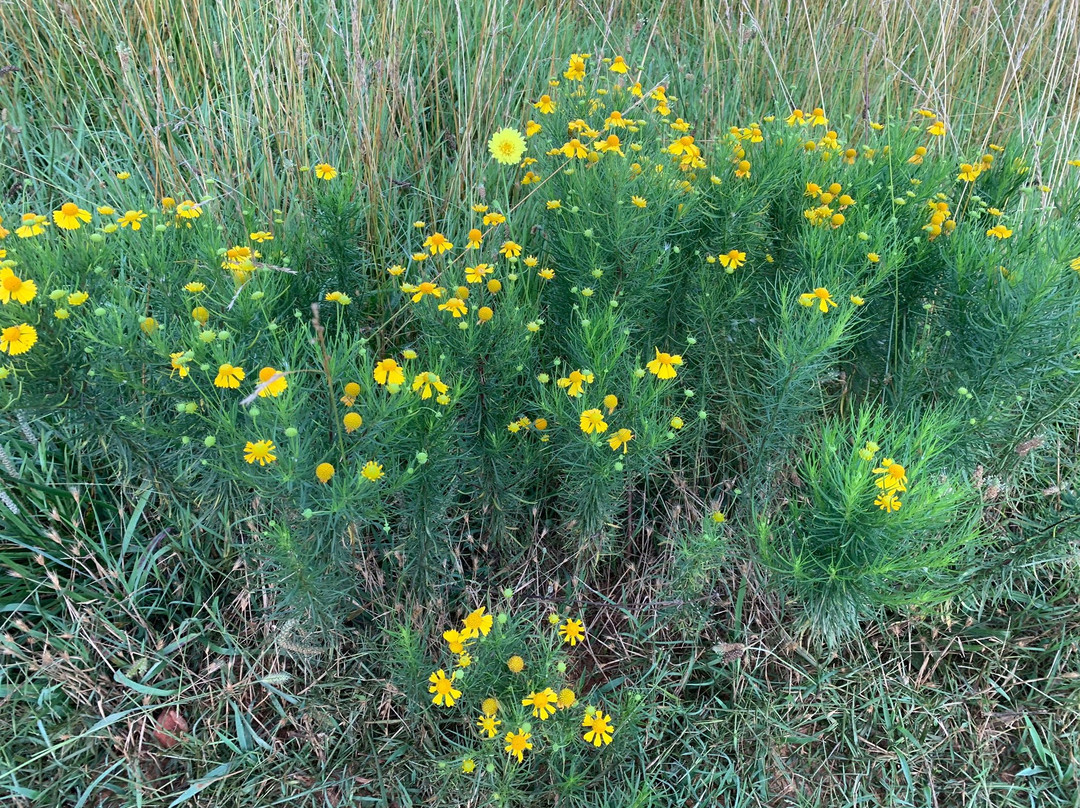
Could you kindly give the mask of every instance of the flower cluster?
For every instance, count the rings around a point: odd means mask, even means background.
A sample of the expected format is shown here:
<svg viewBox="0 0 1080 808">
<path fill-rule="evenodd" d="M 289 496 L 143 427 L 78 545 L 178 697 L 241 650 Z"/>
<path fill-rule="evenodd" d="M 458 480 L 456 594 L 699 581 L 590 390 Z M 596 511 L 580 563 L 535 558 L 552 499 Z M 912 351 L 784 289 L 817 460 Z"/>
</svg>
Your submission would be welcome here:
<svg viewBox="0 0 1080 808">
<path fill-rule="evenodd" d="M 907 491 L 908 478 L 905 467 L 889 458 L 883 458 L 879 466 L 873 469 L 873 474 L 878 475 L 874 485 L 880 490 L 874 501 L 874 505 L 888 513 L 898 511 L 902 504 L 897 494 Z M 880 448 L 878 444 L 869 440 L 864 447 L 858 451 L 860 458 L 868 463 L 872 463 Z"/>
</svg>

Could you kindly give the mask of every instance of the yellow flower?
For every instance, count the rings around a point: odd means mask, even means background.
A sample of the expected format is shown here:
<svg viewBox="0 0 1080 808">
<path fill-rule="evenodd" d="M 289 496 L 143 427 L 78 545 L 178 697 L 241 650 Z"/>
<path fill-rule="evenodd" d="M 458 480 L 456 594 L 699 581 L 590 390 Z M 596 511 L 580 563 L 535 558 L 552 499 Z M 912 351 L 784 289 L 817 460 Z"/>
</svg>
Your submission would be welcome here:
<svg viewBox="0 0 1080 808">
<path fill-rule="evenodd" d="M 214 385 L 221 388 L 235 389 L 240 386 L 240 382 L 246 377 L 243 368 L 226 363 L 219 366 L 219 370 L 214 382 Z"/>
<path fill-rule="evenodd" d="M 684 425 L 684 421 L 678 416 L 674 416 L 669 423 L 672 429 L 677 430 L 682 429 Z"/>
<path fill-rule="evenodd" d="M 533 749 L 533 744 L 530 742 L 531 734 L 521 729 L 516 733 L 507 733 L 505 737 L 506 742 L 505 751 L 511 755 L 516 756 L 519 762 L 523 762 L 523 757 L 524 751 Z"/>
<path fill-rule="evenodd" d="M 561 208 L 561 200 L 558 199 L 546 200 L 546 210 L 557 210 Z"/>
<path fill-rule="evenodd" d="M 15 229 L 16 235 L 20 238 L 30 238 L 41 234 L 45 231 L 43 226 L 47 223 L 46 217 L 32 213 L 24 213 L 21 218 L 22 225 Z"/>
<path fill-rule="evenodd" d="M 468 638 L 462 634 L 455 630 L 449 630 L 443 633 L 443 637 L 447 642 L 451 653 L 460 654 L 465 652 L 465 643 Z"/>
<path fill-rule="evenodd" d="M 647 204 L 646 200 L 642 197 L 636 195 L 631 197 L 631 202 L 639 208 L 646 208 Z"/>
<path fill-rule="evenodd" d="M 998 224 L 986 231 L 986 235 L 998 238 L 999 239 L 1008 239 L 1013 233 L 1013 231 L 1002 224 Z"/>
<path fill-rule="evenodd" d="M 67 303 L 71 306 L 79 306 L 85 303 L 89 297 L 88 293 L 80 290 L 70 294 L 67 297 Z"/>
<path fill-rule="evenodd" d="M 866 302 L 864 298 L 856 295 L 850 295 L 849 299 L 852 304 L 856 306 L 863 306 Z"/>
<path fill-rule="evenodd" d="M 461 698 L 461 691 L 455 689 L 453 679 L 447 677 L 443 669 L 439 670 L 431 674 L 428 681 L 432 683 L 429 689 L 429 693 L 435 694 L 432 700 L 434 704 L 438 705 L 453 706 L 455 700 Z"/>
<path fill-rule="evenodd" d="M 551 280 L 555 277 L 555 273 L 553 269 L 547 268 L 543 268 L 537 272 L 538 276 L 546 280 Z"/>
<path fill-rule="evenodd" d="M 478 309 L 477 313 L 478 319 L 481 323 L 490 321 L 493 316 L 493 310 L 487 306 L 483 306 Z"/>
<path fill-rule="evenodd" d="M 481 716 L 478 720 L 477 725 L 482 733 L 487 733 L 487 737 L 490 739 L 495 737 L 502 722 L 494 716 L 494 713 L 489 713 Z"/>
<path fill-rule="evenodd" d="M 559 692 L 556 705 L 559 709 L 567 709 L 573 706 L 576 702 L 576 696 L 573 690 L 568 688 L 564 688 Z"/>
<path fill-rule="evenodd" d="M 186 364 L 191 360 L 191 356 L 186 352 L 182 351 L 169 354 L 172 371 L 179 371 L 180 377 L 183 378 L 188 377 L 189 369 Z"/>
<path fill-rule="evenodd" d="M 371 460 L 366 463 L 361 472 L 361 475 L 372 482 L 378 481 L 384 474 L 382 465 L 373 460 Z"/>
<path fill-rule="evenodd" d="M 436 232 L 427 237 L 423 243 L 424 247 L 429 249 L 432 255 L 437 255 L 452 249 L 454 245 L 441 233 Z"/>
<path fill-rule="evenodd" d="M 380 361 L 375 367 L 373 372 L 374 380 L 381 385 L 395 384 L 399 385 L 404 384 L 405 380 L 403 370 L 392 357 Z"/>
<path fill-rule="evenodd" d="M 622 56 L 615 56 L 609 68 L 610 71 L 622 74 L 626 73 L 628 69 L 628 65 L 627 64 Z"/>
<path fill-rule="evenodd" d="M 967 182 L 974 182 L 982 171 L 982 165 L 974 166 L 971 164 L 965 163 L 960 165 L 960 172 L 957 179 Z"/>
<path fill-rule="evenodd" d="M 591 714 L 587 712 L 583 719 L 582 726 L 590 730 L 582 735 L 585 741 L 599 747 L 603 744 L 611 744 L 613 736 L 613 728 L 610 715 L 605 715 L 601 710 L 595 710 Z"/>
<path fill-rule="evenodd" d="M 327 163 L 320 163 L 315 166 L 315 173 L 317 178 L 322 180 L 329 181 L 333 179 L 338 175 L 338 171 L 331 165 Z"/>
<path fill-rule="evenodd" d="M 526 124 L 526 128 L 525 133 L 527 138 L 530 138 L 542 131 L 542 126 L 538 123 L 530 119 Z"/>
<path fill-rule="evenodd" d="M 362 426 L 363 422 L 362 416 L 358 413 L 354 412 L 348 412 L 343 419 L 343 424 L 347 433 L 351 433 Z"/>
<path fill-rule="evenodd" d="M 192 200 L 188 199 L 179 203 L 176 208 L 176 214 L 178 219 L 191 220 L 201 217 L 201 208 L 199 204 Z M 188 226 L 191 226 L 189 221 Z"/>
<path fill-rule="evenodd" d="M 331 463 L 325 462 L 320 464 L 316 467 L 315 474 L 319 481 L 324 484 L 328 483 L 335 473 L 335 468 Z"/>
<path fill-rule="evenodd" d="M 480 283 L 484 281 L 484 276 L 493 272 L 493 267 L 486 263 L 480 263 L 473 267 L 466 266 L 466 281 L 469 283 Z"/>
<path fill-rule="evenodd" d="M 483 215 L 482 223 L 486 226 L 492 226 L 504 223 L 506 222 L 506 218 L 503 214 L 496 212 L 490 212 Z"/>
<path fill-rule="evenodd" d="M 185 290 L 191 293 L 199 293 L 205 290 L 205 284 L 198 282 L 190 282 L 184 286 Z"/>
<path fill-rule="evenodd" d="M 578 397 L 583 391 L 583 386 L 587 383 L 591 384 L 594 380 L 594 376 L 591 372 L 587 371 L 574 370 L 566 377 L 558 379 L 557 383 L 559 387 L 567 389 L 567 393 L 569 397 Z"/>
<path fill-rule="evenodd" d="M 254 443 L 247 441 L 244 451 L 244 459 L 250 464 L 258 463 L 263 466 L 276 460 L 276 455 L 273 454 L 275 447 L 271 440 L 262 440 Z"/>
<path fill-rule="evenodd" d="M 736 269 L 746 263 L 746 253 L 734 249 L 726 253 L 718 256 L 719 262 L 726 268 Z"/>
<path fill-rule="evenodd" d="M 0 300 L 4 304 L 14 301 L 24 305 L 30 303 L 35 297 L 37 293 L 36 283 L 31 280 L 24 280 L 18 277 L 10 267 L 5 266 L 0 271 Z"/>
<path fill-rule="evenodd" d="M 726 522 L 726 515 L 721 511 L 717 510 L 712 512 L 711 518 L 714 522 L 718 524 L 722 524 Z"/>
<path fill-rule="evenodd" d="M 556 106 L 555 103 L 548 94 L 544 94 L 533 105 L 541 114 L 550 114 L 554 112 Z"/>
<path fill-rule="evenodd" d="M 621 428 L 612 435 L 608 441 L 612 450 L 617 450 L 621 447 L 625 455 L 627 452 L 627 443 L 634 437 L 632 431 L 626 428 Z"/>
<path fill-rule="evenodd" d="M 880 446 L 875 442 L 869 440 L 865 445 L 863 449 L 860 449 L 858 453 L 861 459 L 867 462 L 871 462 L 876 454 L 880 450 Z"/>
<path fill-rule="evenodd" d="M 663 380 L 675 378 L 677 374 L 675 367 L 682 365 L 682 359 L 681 355 L 672 355 L 668 353 L 659 351 L 659 349 L 654 347 L 656 353 L 656 357 L 647 363 L 647 369 L 659 378 Z"/>
<path fill-rule="evenodd" d="M 583 622 L 572 619 L 567 619 L 558 630 L 559 635 L 563 638 L 564 642 L 569 643 L 573 648 L 579 642 L 585 639 L 585 631 Z"/>
<path fill-rule="evenodd" d="M 880 467 L 873 469 L 873 473 L 881 475 L 876 482 L 877 486 L 887 492 L 902 492 L 907 490 L 906 486 L 907 478 L 905 466 L 894 462 L 886 457 L 881 463 Z"/>
<path fill-rule="evenodd" d="M 519 655 L 513 655 L 507 661 L 507 666 L 510 671 L 514 673 L 521 673 L 524 668 L 524 661 Z"/>
<path fill-rule="evenodd" d="M 572 81 L 575 80 L 580 81 L 584 80 L 585 70 L 584 56 L 577 54 L 571 54 L 569 61 L 568 69 L 563 74 L 565 78 Z"/>
<path fill-rule="evenodd" d="M 609 394 L 604 397 L 603 402 L 608 414 L 612 413 L 618 405 L 618 399 L 614 394 Z"/>
<path fill-rule="evenodd" d="M 467 615 L 463 621 L 464 629 L 461 633 L 466 640 L 480 635 L 487 636 L 491 629 L 493 624 L 493 615 L 484 615 L 485 607 L 480 607 Z"/>
<path fill-rule="evenodd" d="M 505 128 L 496 132 L 489 141 L 488 146 L 489 151 L 494 159 L 501 164 L 508 165 L 517 165 L 526 149 L 526 142 L 521 133 L 512 128 Z"/>
<path fill-rule="evenodd" d="M 13 356 L 22 354 L 30 350 L 37 340 L 37 330 L 25 323 L 4 328 L 0 332 L 0 352 L 5 352 Z"/>
<path fill-rule="evenodd" d="M 580 421 L 580 429 L 587 434 L 595 432 L 599 434 L 603 432 L 608 428 L 608 424 L 603 420 L 603 413 L 598 409 L 587 409 L 581 414 Z"/>
<path fill-rule="evenodd" d="M 800 108 L 795 108 L 791 114 L 786 120 L 786 122 L 789 126 L 793 126 L 797 124 L 804 125 L 808 122 L 805 113 Z"/>
<path fill-rule="evenodd" d="M 257 231 L 249 233 L 249 239 L 257 243 L 263 243 L 274 238 L 272 233 L 268 231 Z"/>
<path fill-rule="evenodd" d="M 276 397 L 287 388 L 288 384 L 287 380 L 284 374 L 272 367 L 263 367 L 259 373 L 259 382 L 258 393 L 259 397 Z"/>
<path fill-rule="evenodd" d="M 523 706 L 533 706 L 532 713 L 533 717 L 538 717 L 543 721 L 554 715 L 556 710 L 555 705 L 558 697 L 554 690 L 549 687 L 542 691 L 530 693 L 527 697 L 522 700 Z"/>
<path fill-rule="evenodd" d="M 468 233 L 468 241 L 465 249 L 479 249 L 481 246 L 483 238 L 482 232 L 476 228 L 472 228 Z"/>
<path fill-rule="evenodd" d="M 875 498 L 874 504 L 886 512 L 890 512 L 899 510 L 902 503 L 892 492 L 884 491 Z"/>
<path fill-rule="evenodd" d="M 483 714 L 491 716 L 495 715 L 499 707 L 499 701 L 491 696 L 483 701 L 481 707 Z"/>
<path fill-rule="evenodd" d="M 141 222 L 147 218 L 147 214 L 140 210 L 128 210 L 118 221 L 121 227 L 130 227 L 133 232 L 141 229 Z"/>
<path fill-rule="evenodd" d="M 471 758 L 466 758 L 462 763 L 462 771 L 467 774 L 475 771 L 476 765 L 475 761 Z"/>
<path fill-rule="evenodd" d="M 454 318 L 460 318 L 468 311 L 467 307 L 461 298 L 453 297 L 438 306 L 439 311 L 450 311 Z"/>
<path fill-rule="evenodd" d="M 441 380 L 439 376 L 431 372 L 420 372 L 414 379 L 412 386 L 413 391 L 421 391 L 421 398 L 424 400 L 431 398 L 433 394 L 432 390 L 433 386 L 438 393 L 446 393 L 449 387 Z"/>
<path fill-rule="evenodd" d="M 499 252 L 505 256 L 510 260 L 515 260 L 522 254 L 522 246 L 511 240 L 506 240 L 500 248 Z"/>
<path fill-rule="evenodd" d="M 944 136 L 946 129 L 944 124 L 941 120 L 936 120 L 927 130 L 928 134 L 935 136 Z"/>
<path fill-rule="evenodd" d="M 325 300 L 329 302 L 335 302 L 343 306 L 351 304 L 351 298 L 347 295 L 339 291 L 333 291 L 326 294 Z"/>
<path fill-rule="evenodd" d="M 60 209 L 53 212 L 53 219 L 57 226 L 63 229 L 72 230 L 80 228 L 82 223 L 87 223 L 91 221 L 91 215 L 89 211 L 80 208 L 75 203 L 69 202 L 63 205 Z"/>
<path fill-rule="evenodd" d="M 821 312 L 827 313 L 830 306 L 836 307 L 837 305 L 826 288 L 822 287 L 817 287 L 813 292 L 800 295 L 799 300 L 800 304 L 807 307 L 817 304 Z"/>
<path fill-rule="evenodd" d="M 439 287 L 433 282 L 424 281 L 415 287 L 410 287 L 410 291 L 414 293 L 411 298 L 414 303 L 420 302 L 425 295 L 430 295 L 436 298 L 441 298 L 445 290 L 441 287 Z M 401 288 L 405 291 L 405 287 Z"/>
<path fill-rule="evenodd" d="M 880 261 L 880 256 L 875 252 L 871 252 L 867 254 L 867 259 L 872 263 L 876 263 Z"/>
<path fill-rule="evenodd" d="M 399 264 L 395 264 L 387 268 L 387 273 L 395 277 L 400 275 L 405 272 L 405 267 Z"/>
</svg>

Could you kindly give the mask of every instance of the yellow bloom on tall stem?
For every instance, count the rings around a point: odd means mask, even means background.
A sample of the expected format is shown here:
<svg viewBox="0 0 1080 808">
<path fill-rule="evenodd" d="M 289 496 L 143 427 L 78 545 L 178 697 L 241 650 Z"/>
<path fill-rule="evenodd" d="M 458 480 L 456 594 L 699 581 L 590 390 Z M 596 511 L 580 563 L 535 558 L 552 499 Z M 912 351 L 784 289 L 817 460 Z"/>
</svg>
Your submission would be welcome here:
<svg viewBox="0 0 1080 808">
<path fill-rule="evenodd" d="M 482 606 L 472 612 L 464 618 L 463 622 L 464 628 L 461 634 L 465 639 L 473 638 L 479 635 L 487 636 L 493 625 L 493 616 L 485 613 L 486 607 Z"/>
<path fill-rule="evenodd" d="M 608 428 L 608 424 L 604 420 L 603 413 L 598 409 L 587 409 L 581 414 L 580 423 L 581 430 L 587 434 L 595 432 L 599 434 L 603 432 Z"/>
<path fill-rule="evenodd" d="M 431 398 L 433 394 L 432 390 L 433 386 L 438 393 L 447 393 L 448 387 L 441 379 L 438 375 L 432 372 L 420 372 L 414 379 L 411 389 L 415 392 L 421 392 L 421 398 L 425 400 Z"/>
<path fill-rule="evenodd" d="M 736 269 L 746 263 L 746 253 L 734 249 L 726 253 L 718 256 L 719 262 L 726 268 Z"/>
<path fill-rule="evenodd" d="M 542 691 L 530 693 L 527 697 L 522 700 L 522 706 L 533 706 L 532 716 L 540 718 L 543 721 L 555 714 L 558 695 L 549 687 Z"/>
<path fill-rule="evenodd" d="M 37 333 L 35 328 L 26 323 L 3 328 L 0 332 L 0 352 L 5 352 L 13 356 L 25 353 L 37 342 Z"/>
<path fill-rule="evenodd" d="M 583 622 L 569 618 L 559 627 L 558 632 L 565 642 L 569 644 L 573 647 L 579 642 L 585 639 L 585 631 Z"/>
<path fill-rule="evenodd" d="M 478 720 L 477 725 L 481 732 L 486 734 L 489 739 L 494 738 L 498 731 L 498 727 L 503 723 L 492 714 L 482 715 Z"/>
<path fill-rule="evenodd" d="M 806 307 L 810 307 L 817 304 L 822 313 L 827 313 L 830 307 L 836 307 L 837 305 L 826 288 L 822 287 L 817 287 L 813 292 L 801 294 L 799 298 L 800 304 Z"/>
<path fill-rule="evenodd" d="M 271 440 L 263 440 L 256 442 L 247 442 L 245 446 L 245 452 L 244 459 L 250 464 L 258 463 L 263 466 L 276 460 L 276 455 L 273 454 L 275 447 Z"/>
<path fill-rule="evenodd" d="M 526 149 L 525 139 L 520 132 L 512 128 L 504 128 L 494 133 L 488 144 L 488 149 L 492 156 L 498 163 L 506 165 L 515 165 L 519 162 Z"/>
<path fill-rule="evenodd" d="M 517 733 L 508 733 L 505 737 L 506 742 L 505 751 L 517 758 L 519 762 L 523 762 L 523 757 L 524 751 L 533 749 L 533 745 L 530 741 L 532 734 L 519 729 Z"/>
<path fill-rule="evenodd" d="M 615 72 L 621 74 L 625 74 L 628 70 L 628 66 L 624 58 L 621 55 L 614 57 L 609 68 L 610 72 Z"/>
<path fill-rule="evenodd" d="M 593 383 L 595 376 L 589 371 L 574 370 L 566 377 L 557 380 L 557 385 L 561 388 L 566 389 L 569 397 L 577 397 L 582 393 L 584 384 L 589 383 Z"/>
<path fill-rule="evenodd" d="M 57 226 L 63 229 L 72 230 L 79 229 L 82 223 L 87 223 L 91 221 L 91 214 L 86 210 L 82 209 L 75 203 L 69 202 L 62 205 L 60 209 L 53 212 L 53 219 Z"/>
<path fill-rule="evenodd" d="M 905 466 L 894 462 L 888 458 L 884 458 L 880 467 L 873 469 L 874 474 L 882 475 L 876 482 L 877 486 L 887 492 L 906 491 L 907 476 Z"/>
<path fill-rule="evenodd" d="M 676 378 L 677 373 L 674 367 L 682 365 L 682 359 L 681 355 L 673 355 L 666 352 L 661 352 L 658 348 L 654 348 L 656 354 L 655 358 L 647 363 L 647 369 L 659 378 L 663 380 Z"/>
<path fill-rule="evenodd" d="M 373 460 L 366 463 L 361 472 L 361 475 L 372 482 L 378 481 L 384 474 L 382 465 Z"/>
<path fill-rule="evenodd" d="M 583 719 L 582 725 L 590 730 L 583 735 L 585 741 L 597 747 L 611 743 L 613 738 L 613 728 L 610 715 L 605 715 L 601 710 L 596 710 L 591 713 L 587 712 Z"/>
<path fill-rule="evenodd" d="M 457 297 L 453 297 L 438 306 L 439 311 L 450 311 L 454 318 L 460 318 L 469 310 L 463 300 Z"/>
<path fill-rule="evenodd" d="M 625 455 L 627 452 L 627 444 L 634 436 L 631 430 L 627 428 L 621 428 L 610 437 L 608 442 L 612 450 L 617 450 L 621 447 Z"/>
<path fill-rule="evenodd" d="M 118 221 L 121 227 L 129 227 L 133 231 L 141 230 L 142 222 L 148 216 L 141 210 L 128 210 Z"/>
<path fill-rule="evenodd" d="M 338 175 L 338 171 L 331 165 L 327 163 L 320 163 L 315 166 L 315 173 L 317 178 L 322 180 L 329 181 L 333 179 Z"/>
<path fill-rule="evenodd" d="M 4 304 L 14 301 L 24 305 L 29 303 L 35 298 L 37 291 L 36 283 L 31 280 L 24 280 L 18 277 L 10 267 L 4 267 L 0 272 L 0 301 Z"/>
<path fill-rule="evenodd" d="M 461 698 L 461 692 L 454 687 L 454 680 L 448 677 L 443 669 L 440 669 L 429 676 L 430 687 L 428 692 L 435 694 L 432 700 L 434 704 L 438 705 L 453 706 L 455 700 Z"/>
<path fill-rule="evenodd" d="M 375 367 L 373 372 L 374 380 L 381 385 L 395 384 L 399 385 L 404 384 L 405 379 L 403 370 L 392 357 L 380 361 Z"/>
<path fill-rule="evenodd" d="M 287 388 L 288 384 L 287 380 L 284 374 L 272 367 L 263 367 L 259 373 L 259 386 L 258 395 L 261 397 L 276 397 Z"/>
<path fill-rule="evenodd" d="M 429 250 L 432 255 L 437 255 L 452 249 L 454 245 L 442 233 L 436 232 L 426 238 L 422 245 Z"/>
<path fill-rule="evenodd" d="M 220 365 L 218 373 L 214 381 L 214 385 L 221 388 L 234 389 L 238 388 L 241 382 L 245 377 L 245 373 L 241 367 L 226 363 Z"/>
<path fill-rule="evenodd" d="M 998 238 L 999 239 L 1008 239 L 1013 233 L 1013 231 L 1002 224 L 998 224 L 986 231 L 986 235 Z"/>
</svg>

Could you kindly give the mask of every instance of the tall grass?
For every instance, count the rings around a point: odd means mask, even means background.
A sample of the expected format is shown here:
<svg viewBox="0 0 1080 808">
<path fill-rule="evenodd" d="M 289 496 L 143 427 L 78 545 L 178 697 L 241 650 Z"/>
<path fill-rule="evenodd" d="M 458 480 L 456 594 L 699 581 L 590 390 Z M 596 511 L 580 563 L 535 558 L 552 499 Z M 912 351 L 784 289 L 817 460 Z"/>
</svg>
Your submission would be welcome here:
<svg viewBox="0 0 1080 808">
<path fill-rule="evenodd" d="M 1029 145 L 1076 143 L 1080 123 L 1080 1 L 981 3 L 826 0 L 775 2 L 630 1 L 612 4 L 478 0 L 464 3 L 310 0 L 212 3 L 154 0 L 133 5 L 111 0 L 52 4 L 7 0 L 0 4 L 1 47 L 0 110 L 6 146 L 0 164 L 13 175 L 1 191 L 11 200 L 26 194 L 54 195 L 112 181 L 113 172 L 138 165 L 155 194 L 193 192 L 210 175 L 239 208 L 251 202 L 265 209 L 286 205 L 285 181 L 294 168 L 326 158 L 362 172 L 371 210 L 369 227 L 373 236 L 385 223 L 382 202 L 412 191 L 421 207 L 435 208 L 460 194 L 464 172 L 492 126 L 517 117 L 521 101 L 536 95 L 544 74 L 570 51 L 625 52 L 666 79 L 672 94 L 694 98 L 701 128 L 804 104 L 876 119 L 928 105 L 945 118 L 958 148 L 1015 133 Z M 1054 185 L 1068 152 L 1060 148 L 1034 169 L 1041 180 Z"/>
</svg>

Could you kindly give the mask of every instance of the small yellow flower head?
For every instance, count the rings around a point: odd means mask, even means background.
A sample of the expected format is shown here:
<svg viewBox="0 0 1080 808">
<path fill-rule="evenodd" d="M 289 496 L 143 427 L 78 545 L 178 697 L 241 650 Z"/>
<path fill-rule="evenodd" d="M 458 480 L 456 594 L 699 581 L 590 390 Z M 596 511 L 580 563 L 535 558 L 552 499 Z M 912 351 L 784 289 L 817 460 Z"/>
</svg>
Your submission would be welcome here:
<svg viewBox="0 0 1080 808">
<path fill-rule="evenodd" d="M 538 692 L 534 692 L 522 700 L 522 706 L 533 706 L 532 713 L 533 717 L 537 717 L 544 721 L 555 714 L 556 709 L 555 705 L 559 696 L 550 687 Z"/>
<path fill-rule="evenodd" d="M 655 358 L 647 363 L 647 369 L 660 379 L 664 380 L 676 378 L 677 373 L 674 367 L 682 365 L 682 357 L 679 355 L 672 355 L 666 352 L 661 352 L 658 348 L 654 348 L 656 354 Z"/>
<path fill-rule="evenodd" d="M 377 482 L 384 474 L 382 465 L 373 460 L 368 460 L 360 474 L 371 482 Z"/>
<path fill-rule="evenodd" d="M 150 335 L 154 333 L 158 328 L 158 324 L 154 318 L 150 317 L 144 317 L 140 322 L 140 328 L 145 334 Z"/>
<path fill-rule="evenodd" d="M 462 763 L 462 771 L 467 774 L 475 771 L 476 765 L 475 761 L 471 758 L 466 758 Z"/>
<path fill-rule="evenodd" d="M 87 223 L 91 221 L 91 214 L 86 210 L 80 208 L 75 203 L 69 202 L 63 205 L 59 210 L 53 212 L 53 219 L 57 226 L 63 229 L 72 230 L 78 229 L 82 223 Z"/>
<path fill-rule="evenodd" d="M 315 166 L 315 173 L 317 178 L 323 180 L 328 181 L 332 180 L 338 176 L 338 170 L 328 163 L 320 163 Z"/>
<path fill-rule="evenodd" d="M 284 374 L 272 367 L 263 367 L 259 373 L 259 386 L 258 393 L 259 397 L 276 397 L 288 387 L 288 383 Z"/>
<path fill-rule="evenodd" d="M 379 384 L 384 386 L 392 384 L 400 385 L 404 384 L 405 380 L 403 369 L 391 357 L 380 361 L 374 369 L 373 374 L 374 380 Z"/>
<path fill-rule="evenodd" d="M 945 125 L 941 120 L 936 120 L 927 130 L 928 134 L 939 137 L 945 135 L 946 131 Z"/>
<path fill-rule="evenodd" d="M 631 197 L 631 201 L 636 207 L 641 208 L 645 208 L 647 205 L 647 201 L 642 197 L 636 195 Z"/>
<path fill-rule="evenodd" d="M 627 454 L 629 441 L 634 437 L 632 431 L 627 428 L 621 428 L 614 433 L 608 440 L 609 445 L 612 450 L 617 450 L 622 447 L 623 454 Z"/>
<path fill-rule="evenodd" d="M 244 451 L 245 452 L 244 459 L 250 464 L 258 463 L 263 466 L 276 460 L 276 455 L 272 454 L 276 446 L 269 440 L 263 440 L 254 443 L 250 442 L 246 443 Z"/>
<path fill-rule="evenodd" d="M 726 268 L 736 269 L 746 263 L 746 253 L 733 249 L 727 253 L 719 255 L 718 259 L 722 266 Z"/>
<path fill-rule="evenodd" d="M 590 714 L 586 713 L 583 719 L 582 726 L 589 729 L 583 736 L 585 741 L 598 747 L 612 743 L 613 729 L 610 715 L 606 715 L 600 710 L 596 710 Z"/>
<path fill-rule="evenodd" d="M 335 468 L 332 464 L 325 462 L 320 464 L 316 467 L 315 474 L 319 481 L 324 484 L 328 483 L 335 474 Z"/>
<path fill-rule="evenodd" d="M 512 128 L 505 128 L 496 132 L 489 141 L 488 146 L 489 151 L 494 159 L 502 165 L 515 165 L 519 163 L 526 149 L 525 139 L 520 132 Z"/>
<path fill-rule="evenodd" d="M 902 503 L 892 492 L 882 491 L 875 499 L 874 504 L 882 510 L 889 512 L 898 511 Z"/>
<path fill-rule="evenodd" d="M 490 294 L 496 294 L 502 290 L 502 286 L 501 282 L 497 279 L 493 278 L 487 281 L 486 288 Z"/>
<path fill-rule="evenodd" d="M 558 694 L 556 705 L 559 709 L 567 709 L 573 706 L 576 702 L 576 695 L 573 690 L 564 687 Z"/>
<path fill-rule="evenodd" d="M 34 327 L 26 323 L 3 328 L 0 332 L 0 352 L 7 353 L 12 356 L 20 355 L 27 352 L 37 342 L 37 332 Z"/>
<path fill-rule="evenodd" d="M 444 669 L 440 669 L 430 675 L 428 681 L 432 684 L 429 688 L 429 693 L 435 694 L 432 700 L 434 704 L 452 707 L 456 699 L 461 698 L 461 691 L 457 690 L 453 685 L 454 680 L 447 677 Z"/>
<path fill-rule="evenodd" d="M 580 421 L 580 428 L 585 434 L 600 433 L 605 432 L 609 425 L 604 421 L 602 412 L 598 409 L 587 409 L 581 414 Z"/>
<path fill-rule="evenodd" d="M 1013 233 L 1013 231 L 1002 224 L 998 224 L 986 231 L 986 235 L 1000 239 L 1005 239 L 1010 238 Z"/>
<path fill-rule="evenodd" d="M 800 295 L 799 300 L 800 304 L 806 307 L 810 307 L 817 304 L 822 313 L 827 313 L 830 306 L 835 307 L 837 305 L 826 288 L 822 287 L 817 287 L 813 292 Z"/>
<path fill-rule="evenodd" d="M 569 643 L 573 648 L 579 642 L 585 639 L 585 631 L 583 622 L 572 619 L 567 619 L 560 627 L 558 631 L 564 642 Z"/>
<path fill-rule="evenodd" d="M 499 708 L 499 703 L 497 699 L 493 697 L 488 697 L 482 702 L 481 709 L 484 715 L 493 716 L 496 714 Z"/>
<path fill-rule="evenodd" d="M 195 294 L 203 292 L 206 288 L 204 283 L 199 282 L 190 282 L 184 286 L 184 289 L 189 292 Z"/>
<path fill-rule="evenodd" d="M 349 412 L 344 416 L 343 423 L 347 433 L 352 433 L 361 427 L 363 423 L 362 417 L 359 413 L 353 412 Z"/>
<path fill-rule="evenodd" d="M 678 416 L 674 416 L 669 423 L 672 429 L 677 430 L 682 429 L 684 425 L 684 421 Z"/>
<path fill-rule="evenodd" d="M 228 389 L 235 389 L 239 387 L 241 381 L 246 377 L 243 368 L 226 363 L 219 366 L 219 370 L 214 382 L 215 386 Z"/>
<path fill-rule="evenodd" d="M 718 510 L 711 513 L 711 518 L 714 522 L 718 524 L 722 524 L 726 521 L 726 517 L 724 513 Z"/>
<path fill-rule="evenodd" d="M 13 301 L 25 305 L 29 303 L 36 297 L 37 287 L 34 281 L 27 279 L 23 279 L 16 275 L 10 266 L 4 266 L 0 271 L 0 301 L 5 305 Z"/>
<path fill-rule="evenodd" d="M 604 397 L 603 402 L 608 414 L 612 413 L 618 405 L 618 399 L 615 395 L 609 394 Z"/>
<path fill-rule="evenodd" d="M 506 742 L 505 751 L 517 758 L 519 762 L 523 762 L 524 751 L 533 749 L 533 744 L 530 742 L 531 734 L 523 729 L 519 729 L 517 733 L 507 733 L 505 737 Z"/>
<path fill-rule="evenodd" d="M 519 655 L 513 655 L 507 661 L 507 666 L 510 671 L 515 674 L 520 673 L 524 670 L 524 660 Z"/>
<path fill-rule="evenodd" d="M 477 314 L 478 318 L 481 323 L 487 322 L 491 320 L 493 316 L 493 310 L 487 306 L 483 306 L 478 309 Z"/>
<path fill-rule="evenodd" d="M 465 617 L 463 621 L 464 627 L 461 635 L 466 639 L 474 638 L 480 635 L 487 636 L 492 628 L 493 622 L 493 616 L 485 613 L 486 607 L 481 606 Z"/>
<path fill-rule="evenodd" d="M 502 722 L 496 718 L 494 713 L 490 713 L 481 716 L 478 720 L 477 725 L 481 733 L 485 733 L 489 739 L 494 738 L 498 731 L 498 728 Z"/>
</svg>

